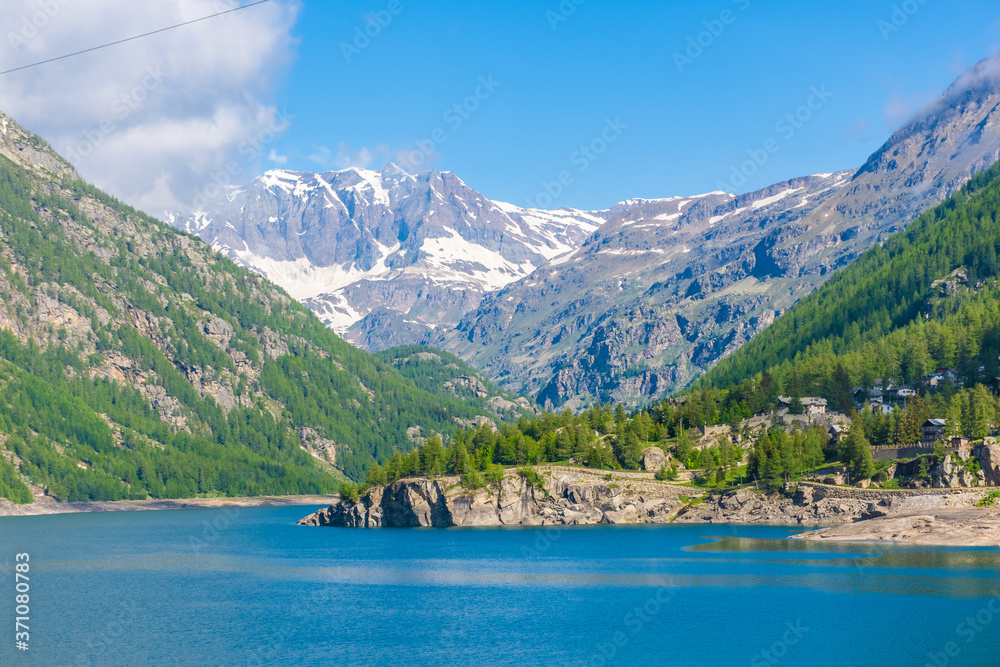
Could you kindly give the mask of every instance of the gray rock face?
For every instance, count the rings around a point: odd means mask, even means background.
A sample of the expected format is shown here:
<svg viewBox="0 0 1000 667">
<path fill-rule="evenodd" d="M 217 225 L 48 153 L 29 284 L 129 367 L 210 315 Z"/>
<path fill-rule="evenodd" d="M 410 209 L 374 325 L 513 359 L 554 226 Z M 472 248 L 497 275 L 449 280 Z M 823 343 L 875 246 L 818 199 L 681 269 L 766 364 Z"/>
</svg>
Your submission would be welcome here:
<svg viewBox="0 0 1000 667">
<path fill-rule="evenodd" d="M 318 313 L 322 319 L 350 340 L 370 351 L 425 340 L 435 328 L 455 326 L 463 315 L 477 308 L 482 296 L 524 276 L 553 257 L 578 247 L 613 212 L 537 211 L 491 201 L 448 172 L 429 171 L 413 176 L 390 164 L 380 172 L 358 169 L 316 174 L 272 170 L 199 213 L 171 222 L 197 235 L 235 261 L 266 276 Z"/>
<path fill-rule="evenodd" d="M 604 482 L 601 475 L 586 472 L 556 471 L 545 475 L 542 486 L 532 486 L 516 473 L 510 471 L 501 484 L 473 491 L 460 488 L 458 478 L 450 477 L 433 481 L 409 479 L 387 486 L 372 489 L 356 502 L 342 501 L 299 520 L 299 525 L 346 527 L 416 527 L 592 524 L 605 523 L 662 523 L 668 521 L 681 505 L 680 496 L 690 492 L 689 488 L 646 481 L 630 481 L 621 486 Z"/>
<path fill-rule="evenodd" d="M 996 444 L 984 446 L 981 450 L 979 460 L 986 483 L 992 486 L 1000 486 L 1000 445 Z"/>
<path fill-rule="evenodd" d="M 912 512 L 951 508 L 972 508 L 985 494 L 984 490 L 912 491 L 885 491 L 844 487 L 826 487 L 800 483 L 792 494 L 762 494 L 744 488 L 680 510 L 673 521 L 680 523 L 746 523 L 780 525 L 832 525 Z"/>
<path fill-rule="evenodd" d="M 576 407 L 594 399 L 638 403 L 668 394 L 691 381 L 767 326 L 775 317 L 823 283 L 832 273 L 960 188 L 970 177 L 1000 159 L 1000 85 L 996 79 L 999 58 L 973 68 L 916 119 L 897 131 L 860 169 L 798 178 L 741 196 L 717 192 L 701 196 L 648 202 L 614 216 L 573 253 L 553 260 L 528 277 L 491 294 L 451 332 L 443 332 L 435 343 L 459 354 L 516 393 L 537 395 L 539 402 Z"/>
<path fill-rule="evenodd" d="M 667 461 L 667 457 L 661 448 L 653 446 L 643 449 L 643 470 L 657 472 Z"/>
</svg>

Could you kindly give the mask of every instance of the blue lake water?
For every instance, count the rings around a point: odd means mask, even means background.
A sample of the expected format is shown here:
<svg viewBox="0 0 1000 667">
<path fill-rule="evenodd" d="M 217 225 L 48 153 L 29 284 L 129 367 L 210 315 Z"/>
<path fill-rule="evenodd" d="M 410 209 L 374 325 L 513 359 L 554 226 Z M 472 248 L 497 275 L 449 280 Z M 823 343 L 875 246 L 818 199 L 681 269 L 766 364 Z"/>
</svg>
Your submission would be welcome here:
<svg viewBox="0 0 1000 667">
<path fill-rule="evenodd" d="M 383 665 L 406 664 L 494 665 L 1000 665 L 1000 549 L 948 549 L 899 546 L 814 544 L 786 540 L 792 529 L 732 526 L 584 527 L 537 529 L 361 530 L 297 527 L 293 523 L 315 507 L 111 513 L 0 518 L 0 665 Z M 27 652 L 14 649 L 14 557 L 23 551 L 30 554 L 30 638 Z"/>
</svg>

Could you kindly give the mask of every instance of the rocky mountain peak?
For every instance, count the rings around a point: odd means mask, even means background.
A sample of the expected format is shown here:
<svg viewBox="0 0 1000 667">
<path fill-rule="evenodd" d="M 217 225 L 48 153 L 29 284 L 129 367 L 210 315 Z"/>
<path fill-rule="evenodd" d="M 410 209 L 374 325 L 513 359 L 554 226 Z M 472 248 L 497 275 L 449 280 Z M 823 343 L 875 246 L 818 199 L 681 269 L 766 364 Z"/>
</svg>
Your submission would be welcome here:
<svg viewBox="0 0 1000 667">
<path fill-rule="evenodd" d="M 994 94 L 1000 91 L 1000 54 L 982 60 L 961 75 L 945 92 L 942 96 L 944 101 L 953 101 L 962 96 L 972 95 Z"/>
<path fill-rule="evenodd" d="M 491 200 L 472 189 L 453 172 L 430 170 L 411 175 L 393 163 L 378 171 L 354 168 L 318 174 L 272 169 L 245 186 L 232 189 L 227 199 L 208 211 L 171 222 L 196 234 L 240 264 L 266 275 L 308 305 L 341 334 L 369 349 L 381 349 L 387 345 L 419 342 L 435 327 L 453 325 L 486 294 L 521 278 L 550 259 L 573 250 L 604 222 L 612 212 L 548 211 L 533 210 Z"/>
<path fill-rule="evenodd" d="M 975 172 L 983 169 L 994 162 L 1000 148 L 1000 119 L 997 112 L 1000 107 L 1000 56 L 982 60 L 962 75 L 937 99 L 926 106 L 891 136 L 887 142 L 875 152 L 856 174 L 855 179 L 870 174 L 885 174 L 893 171 L 908 174 L 901 182 L 906 187 L 920 186 L 930 166 L 950 179 L 950 192 L 957 188 Z"/>
</svg>

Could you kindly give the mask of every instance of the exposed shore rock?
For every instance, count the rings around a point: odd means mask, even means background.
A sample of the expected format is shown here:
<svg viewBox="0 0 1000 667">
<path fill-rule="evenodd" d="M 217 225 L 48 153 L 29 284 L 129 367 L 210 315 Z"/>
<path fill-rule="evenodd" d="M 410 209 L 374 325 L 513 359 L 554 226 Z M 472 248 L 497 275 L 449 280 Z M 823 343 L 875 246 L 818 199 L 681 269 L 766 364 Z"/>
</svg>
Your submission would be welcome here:
<svg viewBox="0 0 1000 667">
<path fill-rule="evenodd" d="M 1000 546 L 1000 508 L 963 508 L 959 509 L 941 509 L 890 516 L 881 516 L 839 526 L 795 535 L 793 539 L 836 541 L 890 541 L 914 544 L 944 546 Z"/>
<path fill-rule="evenodd" d="M 390 485 L 371 489 L 356 502 L 341 501 L 300 520 L 299 525 L 349 527 L 419 527 L 540 525 L 620 523 L 668 523 L 684 504 L 680 496 L 693 493 L 691 489 L 648 480 L 615 475 L 611 481 L 597 471 L 551 468 L 540 470 L 543 482 L 535 487 L 516 472 L 509 471 L 502 483 L 473 491 L 463 488 L 458 477 L 443 477 L 436 479 L 404 479 Z"/>
<path fill-rule="evenodd" d="M 11 516 L 33 516 L 57 514 L 126 511 L 170 510 L 187 509 L 210 509 L 252 507 L 316 506 L 335 500 L 337 496 L 327 495 L 304 495 L 302 496 L 273 496 L 140 500 L 73 502 L 59 502 L 50 497 L 39 498 L 33 503 L 20 505 L 12 503 L 4 499 L 0 499 L 0 517 Z"/>
<path fill-rule="evenodd" d="M 674 521 L 685 523 L 724 523 L 778 525 L 828 526 L 876 517 L 949 508 L 971 508 L 986 494 L 986 490 L 964 489 L 884 490 L 829 486 L 818 484 L 800 483 L 795 490 L 789 488 L 785 494 L 762 494 L 746 488 L 711 498 L 702 504 L 685 507 L 679 511 Z"/>
<path fill-rule="evenodd" d="M 643 449 L 643 468 L 645 471 L 656 472 L 664 465 L 668 463 L 668 457 L 660 447 L 651 446 Z"/>
</svg>

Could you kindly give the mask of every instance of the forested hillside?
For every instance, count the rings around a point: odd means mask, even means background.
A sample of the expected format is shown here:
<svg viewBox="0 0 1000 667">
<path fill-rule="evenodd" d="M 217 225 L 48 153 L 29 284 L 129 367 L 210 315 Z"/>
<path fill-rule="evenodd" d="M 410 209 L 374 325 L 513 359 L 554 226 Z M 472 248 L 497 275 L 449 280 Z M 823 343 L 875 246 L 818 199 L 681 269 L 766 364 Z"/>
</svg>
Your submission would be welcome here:
<svg viewBox="0 0 1000 667">
<path fill-rule="evenodd" d="M 387 460 L 395 449 L 413 446 L 407 430 L 417 426 L 424 433 L 452 433 L 460 424 L 492 412 L 469 403 L 459 393 L 427 392 L 390 364 L 348 345 L 279 288 L 225 259 L 199 240 L 137 212 L 80 181 L 73 170 L 43 142 L 5 119 L 5 133 L 0 139 L 0 454 L 0 495 L 20 503 L 31 499 L 27 482 L 61 500 L 180 497 L 214 493 L 238 494 L 330 492 L 344 476 L 359 478 L 375 460 Z"/>
<path fill-rule="evenodd" d="M 876 246 L 778 319 L 767 330 L 719 365 L 693 386 L 696 390 L 729 388 L 720 404 L 723 408 L 745 403 L 760 403 L 762 392 L 775 396 L 778 390 L 799 396 L 816 395 L 827 397 L 837 407 L 850 408 L 848 393 L 853 386 L 872 387 L 876 379 L 891 378 L 898 383 L 914 383 L 937 367 L 955 367 L 959 383 L 967 387 L 989 382 L 1000 373 L 1000 290 L 997 255 L 1000 244 L 1000 163 L 974 178 L 959 192 L 880 246 Z"/>
<path fill-rule="evenodd" d="M 475 369 L 455 355 L 444 351 L 422 345 L 413 345 L 393 348 L 375 354 L 381 359 L 393 366 L 405 377 L 411 380 L 420 388 L 449 400 L 459 398 L 469 405 L 504 419 L 513 419 L 538 410 L 531 402 L 499 388 Z"/>
<path fill-rule="evenodd" d="M 947 434 L 981 438 L 1000 424 L 997 400 L 983 384 L 1000 373 L 1000 288 L 997 249 L 1000 244 L 1000 163 L 974 179 L 956 195 L 862 257 L 776 321 L 773 326 L 703 379 L 680 400 L 668 400 L 628 415 L 622 406 L 596 404 L 576 414 L 547 412 L 502 425 L 498 432 L 484 426 L 459 431 L 447 447 L 434 437 L 407 456 L 399 455 L 370 471 L 368 484 L 379 484 L 410 474 L 458 473 L 470 489 L 502 478 L 503 467 L 568 462 L 601 469 L 638 469 L 647 446 L 657 445 L 672 456 L 657 475 L 665 479 L 676 478 L 679 464 L 697 470 L 698 485 L 721 487 L 752 477 L 775 487 L 828 461 L 842 460 L 859 477 L 871 478 L 875 471 L 870 445 L 911 444 L 922 439 L 921 426 L 928 417 L 947 418 Z M 939 366 L 957 367 L 960 387 L 946 384 L 933 392 L 911 398 L 903 409 L 888 413 L 864 410 L 842 444 L 830 443 L 825 425 L 790 432 L 782 425 L 752 434 L 746 418 L 775 409 L 780 394 L 825 396 L 841 412 L 854 413 L 853 387 L 872 387 L 878 378 L 914 383 Z M 438 385 L 445 381 L 442 357 L 414 347 L 391 354 L 414 377 L 433 378 Z M 707 424 L 730 424 L 730 430 L 713 445 L 696 448 L 691 428 Z M 733 441 L 754 443 L 745 465 Z"/>
</svg>

